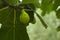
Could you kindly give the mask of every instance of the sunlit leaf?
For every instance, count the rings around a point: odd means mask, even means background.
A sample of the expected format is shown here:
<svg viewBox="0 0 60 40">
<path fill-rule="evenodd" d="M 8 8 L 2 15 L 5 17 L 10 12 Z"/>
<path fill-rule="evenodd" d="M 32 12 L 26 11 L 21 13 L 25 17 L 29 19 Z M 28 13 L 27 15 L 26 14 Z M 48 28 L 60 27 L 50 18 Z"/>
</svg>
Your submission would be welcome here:
<svg viewBox="0 0 60 40">
<path fill-rule="evenodd" d="M 25 4 L 33 4 L 35 7 L 40 8 L 40 5 L 39 0 L 22 0 L 22 3 Z"/>
</svg>

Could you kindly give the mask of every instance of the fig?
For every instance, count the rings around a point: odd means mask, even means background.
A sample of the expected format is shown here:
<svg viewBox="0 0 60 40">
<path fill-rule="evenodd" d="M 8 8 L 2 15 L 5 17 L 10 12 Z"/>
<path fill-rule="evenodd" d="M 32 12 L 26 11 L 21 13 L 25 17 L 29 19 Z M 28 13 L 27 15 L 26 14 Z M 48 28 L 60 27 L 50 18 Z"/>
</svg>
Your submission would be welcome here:
<svg viewBox="0 0 60 40">
<path fill-rule="evenodd" d="M 30 20 L 30 18 L 27 12 L 26 13 L 24 9 L 22 9 L 20 16 L 20 22 L 24 24 L 28 24 Z"/>
</svg>

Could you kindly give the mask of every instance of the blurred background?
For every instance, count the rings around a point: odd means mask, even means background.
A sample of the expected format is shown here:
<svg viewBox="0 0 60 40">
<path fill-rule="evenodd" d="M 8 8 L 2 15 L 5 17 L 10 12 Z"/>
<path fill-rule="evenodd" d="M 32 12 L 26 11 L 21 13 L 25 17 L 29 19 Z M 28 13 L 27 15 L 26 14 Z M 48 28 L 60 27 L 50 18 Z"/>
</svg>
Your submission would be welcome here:
<svg viewBox="0 0 60 40">
<path fill-rule="evenodd" d="M 44 14 L 46 15 L 42 17 L 45 22 L 48 26 L 48 28 L 46 30 L 45 28 L 42 24 L 39 19 L 36 15 L 37 14 L 34 15 L 36 20 L 36 23 L 34 24 L 29 23 L 29 26 L 27 26 L 27 31 L 29 35 L 30 39 L 31 40 L 60 40 L 60 32 L 57 32 L 56 28 L 60 25 L 60 20 L 58 18 L 57 20 L 56 13 L 55 11 L 51 11 L 50 14 Z M 39 14 L 41 14 L 42 10 L 41 9 L 37 9 L 36 13 L 37 12 Z"/>
</svg>

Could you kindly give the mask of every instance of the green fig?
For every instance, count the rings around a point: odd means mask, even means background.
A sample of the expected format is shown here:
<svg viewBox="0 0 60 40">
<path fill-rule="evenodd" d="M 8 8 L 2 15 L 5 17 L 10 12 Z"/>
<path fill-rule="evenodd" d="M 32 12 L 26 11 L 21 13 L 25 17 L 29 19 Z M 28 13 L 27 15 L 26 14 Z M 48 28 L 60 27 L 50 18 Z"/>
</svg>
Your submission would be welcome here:
<svg viewBox="0 0 60 40">
<path fill-rule="evenodd" d="M 20 22 L 24 24 L 28 24 L 30 20 L 30 18 L 28 14 L 28 12 L 27 14 L 23 8 L 22 11 L 20 15 Z"/>
</svg>

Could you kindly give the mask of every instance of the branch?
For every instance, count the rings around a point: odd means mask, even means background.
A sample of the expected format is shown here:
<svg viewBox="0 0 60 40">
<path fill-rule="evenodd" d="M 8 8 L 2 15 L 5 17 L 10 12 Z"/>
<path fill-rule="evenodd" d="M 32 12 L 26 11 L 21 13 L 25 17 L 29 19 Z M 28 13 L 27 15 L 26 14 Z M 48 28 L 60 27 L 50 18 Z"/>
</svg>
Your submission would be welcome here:
<svg viewBox="0 0 60 40">
<path fill-rule="evenodd" d="M 42 18 L 37 12 L 35 12 L 37 16 L 41 22 L 44 26 L 45 28 L 49 27 L 47 25 Z"/>
<path fill-rule="evenodd" d="M 44 26 L 46 29 L 48 26 L 44 21 L 40 15 L 36 12 L 35 11 L 34 9 L 33 9 L 28 5 L 29 8 L 36 13 L 37 16 L 41 22 Z"/>
</svg>

